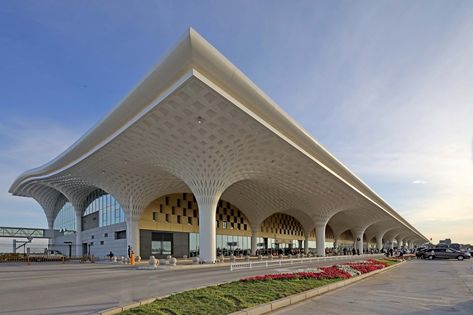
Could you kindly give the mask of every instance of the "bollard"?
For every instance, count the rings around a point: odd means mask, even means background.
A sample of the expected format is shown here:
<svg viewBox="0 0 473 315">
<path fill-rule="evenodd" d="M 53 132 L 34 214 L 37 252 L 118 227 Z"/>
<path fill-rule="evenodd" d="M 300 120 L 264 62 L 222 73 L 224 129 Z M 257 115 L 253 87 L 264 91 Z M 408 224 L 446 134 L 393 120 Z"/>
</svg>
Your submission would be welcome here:
<svg viewBox="0 0 473 315">
<path fill-rule="evenodd" d="M 135 265 L 135 257 L 134 253 L 131 253 L 130 258 L 130 265 Z"/>
</svg>

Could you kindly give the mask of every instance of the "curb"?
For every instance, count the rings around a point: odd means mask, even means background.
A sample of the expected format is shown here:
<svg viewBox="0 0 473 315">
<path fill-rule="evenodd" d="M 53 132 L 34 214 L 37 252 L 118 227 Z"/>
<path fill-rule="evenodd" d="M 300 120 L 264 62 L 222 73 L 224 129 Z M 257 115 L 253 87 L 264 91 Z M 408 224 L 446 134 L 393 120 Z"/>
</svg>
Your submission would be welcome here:
<svg viewBox="0 0 473 315">
<path fill-rule="evenodd" d="M 406 262 L 405 260 L 399 263 L 355 277 L 344 280 L 338 281 L 334 283 L 293 295 L 277 300 L 232 313 L 228 315 L 256 315 L 265 314 L 300 302 L 346 286 L 383 272 L 390 270 Z"/>
<path fill-rule="evenodd" d="M 169 296 L 170 295 L 168 295 L 157 298 L 151 298 L 132 303 L 121 307 L 116 307 L 108 309 L 102 311 L 97 313 L 97 314 L 104 315 L 110 315 L 117 314 L 123 311 L 133 308 L 152 303 L 157 300 L 165 298 Z"/>
<path fill-rule="evenodd" d="M 351 278 L 313 289 L 270 302 L 246 309 L 229 314 L 230 315 L 255 315 L 264 314 L 314 297 L 348 285 L 384 271 L 386 271 L 398 266 L 405 262 L 404 261 L 394 265 L 352 278 Z M 99 315 L 110 315 L 117 314 L 123 311 L 133 308 L 152 303 L 157 300 L 163 299 L 170 296 L 171 294 L 166 295 L 154 298 L 150 298 L 122 306 L 114 307 L 95 313 Z M 231 281 L 226 281 L 215 284 L 216 285 L 224 284 Z M 207 287 L 208 286 L 203 286 L 192 289 L 194 290 Z"/>
</svg>

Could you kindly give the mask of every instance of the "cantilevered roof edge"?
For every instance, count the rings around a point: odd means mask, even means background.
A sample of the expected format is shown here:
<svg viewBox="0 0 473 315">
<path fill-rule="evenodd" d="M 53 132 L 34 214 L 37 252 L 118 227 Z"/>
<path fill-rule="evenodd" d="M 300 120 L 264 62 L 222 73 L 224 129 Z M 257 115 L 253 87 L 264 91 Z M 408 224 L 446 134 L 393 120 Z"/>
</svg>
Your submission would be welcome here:
<svg viewBox="0 0 473 315">
<path fill-rule="evenodd" d="M 125 125 L 163 93 L 188 71 L 194 68 L 216 83 L 223 89 L 280 132 L 300 146 L 331 170 L 365 193 L 376 199 L 395 213 L 400 221 L 407 225 L 414 231 L 418 232 L 367 185 L 331 154 L 282 110 L 279 106 L 215 48 L 196 32 L 190 28 L 165 57 L 161 59 L 148 75 L 104 118 L 59 156 L 44 165 L 21 174 L 10 187 L 9 191 L 14 194 L 19 184 L 30 178 L 47 176 L 57 170 L 73 166 L 84 156 Z"/>
</svg>

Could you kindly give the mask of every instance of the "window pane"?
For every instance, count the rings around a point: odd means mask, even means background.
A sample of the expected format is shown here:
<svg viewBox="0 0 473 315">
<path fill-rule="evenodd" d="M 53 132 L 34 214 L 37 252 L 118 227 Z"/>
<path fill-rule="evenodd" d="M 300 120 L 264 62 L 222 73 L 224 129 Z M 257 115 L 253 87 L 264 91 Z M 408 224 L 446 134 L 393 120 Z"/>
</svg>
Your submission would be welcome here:
<svg viewBox="0 0 473 315">
<path fill-rule="evenodd" d="M 163 241 L 162 244 L 162 254 L 165 255 L 171 255 L 172 253 L 172 242 L 170 241 Z"/>
</svg>

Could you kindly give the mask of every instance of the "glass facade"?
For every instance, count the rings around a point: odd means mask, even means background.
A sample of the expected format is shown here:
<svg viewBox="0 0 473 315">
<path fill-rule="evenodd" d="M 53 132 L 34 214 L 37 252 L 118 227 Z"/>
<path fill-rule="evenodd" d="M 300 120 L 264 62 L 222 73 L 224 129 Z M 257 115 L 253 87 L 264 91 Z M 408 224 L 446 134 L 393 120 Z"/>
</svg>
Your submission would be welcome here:
<svg viewBox="0 0 473 315">
<path fill-rule="evenodd" d="M 232 253 L 236 255 L 250 253 L 251 251 L 251 237 L 247 236 L 217 235 L 216 237 L 217 255 L 222 255 L 227 256 Z M 262 255 L 266 254 L 270 252 L 277 252 L 290 253 L 292 249 L 304 249 L 304 241 L 298 240 L 287 240 L 283 241 L 271 238 L 257 237 L 257 250 L 259 250 Z M 199 233 L 189 233 L 189 252 L 191 257 L 199 255 Z M 316 241 L 309 241 L 309 249 L 315 251 L 316 247 Z M 327 249 L 333 247 L 333 242 L 326 242 L 325 245 Z"/>
<path fill-rule="evenodd" d="M 190 257 L 198 256 L 199 250 L 199 234 L 197 233 L 189 233 L 189 253 Z"/>
<path fill-rule="evenodd" d="M 315 250 L 316 248 L 316 241 L 309 241 L 309 245 L 308 246 L 310 250 Z M 325 242 L 325 248 L 333 248 L 334 242 Z"/>
<path fill-rule="evenodd" d="M 54 229 L 66 232 L 70 232 L 75 231 L 76 227 L 76 217 L 74 209 L 71 203 L 67 202 L 61 209 L 57 215 L 54 221 L 53 226 Z"/>
<path fill-rule="evenodd" d="M 157 256 L 164 256 L 171 255 L 173 254 L 172 250 L 173 246 L 173 234 L 171 233 L 152 233 L 151 252 L 152 255 Z"/>
<path fill-rule="evenodd" d="M 159 256 L 163 255 L 164 256 L 168 255 L 172 255 L 172 242 L 170 241 L 152 241 L 152 245 L 151 254 L 155 256 Z"/>
<path fill-rule="evenodd" d="M 286 250 L 295 249 L 303 249 L 303 243 L 298 240 L 284 240 L 284 241 L 271 238 L 258 238 L 257 243 L 257 249 L 270 249 L 273 251 L 277 251 L 281 250 L 286 253 Z M 258 245 L 262 244 L 262 246 Z"/>
<path fill-rule="evenodd" d="M 247 236 L 223 235 L 217 235 L 216 237 L 217 255 L 221 255 L 228 256 L 233 253 L 235 255 L 245 254 L 249 254 L 251 250 L 251 237 Z M 198 255 L 199 251 L 199 233 L 189 233 L 189 252 L 191 257 Z"/>
<path fill-rule="evenodd" d="M 242 254 L 249 253 L 251 249 L 251 237 L 246 236 L 224 235 L 217 235 L 216 238 L 217 254 L 227 256 L 231 254 L 232 252 L 236 255 Z"/>
<path fill-rule="evenodd" d="M 88 196 L 88 201 L 89 205 L 84 212 L 84 216 L 94 213 L 99 211 L 99 226 L 101 227 L 116 224 L 121 222 L 125 222 L 125 216 L 124 212 L 122 208 L 116 199 L 112 196 L 108 194 L 103 194 L 103 192 L 98 191 Z"/>
</svg>

